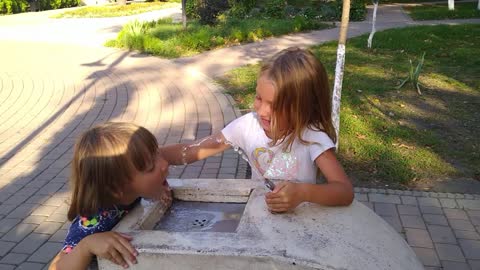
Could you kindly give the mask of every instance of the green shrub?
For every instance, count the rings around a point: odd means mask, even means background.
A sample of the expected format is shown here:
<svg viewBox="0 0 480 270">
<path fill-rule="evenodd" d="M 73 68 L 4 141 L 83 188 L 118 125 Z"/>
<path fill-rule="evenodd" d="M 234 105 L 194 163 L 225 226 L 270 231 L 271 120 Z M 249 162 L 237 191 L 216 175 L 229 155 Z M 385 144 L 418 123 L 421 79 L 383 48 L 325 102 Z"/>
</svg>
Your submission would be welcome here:
<svg viewBox="0 0 480 270">
<path fill-rule="evenodd" d="M 230 6 L 228 0 L 187 0 L 186 7 L 186 13 L 188 18 L 193 19 L 199 19 L 200 23 L 203 24 L 214 25 L 217 21 L 217 16 L 226 11 Z"/>
<path fill-rule="evenodd" d="M 238 18 L 245 18 L 253 8 L 255 8 L 257 0 L 229 0 L 230 9 L 228 11 L 228 16 Z"/>
<path fill-rule="evenodd" d="M 146 30 L 148 26 L 148 23 L 143 23 L 136 20 L 126 24 L 119 34 L 117 41 L 117 44 L 120 44 L 125 47 L 129 49 L 133 49 L 137 50 L 144 51 L 145 49 L 144 43 Z"/>
<path fill-rule="evenodd" d="M 266 3 L 265 8 L 265 15 L 270 18 L 276 18 L 280 19 L 285 17 L 285 9 L 286 7 L 285 0 L 270 0 Z"/>
<path fill-rule="evenodd" d="M 303 15 L 305 18 L 312 19 L 317 18 L 315 17 L 319 16 L 319 12 L 315 9 L 312 7 L 305 7 L 303 8 L 302 8 L 299 14 L 299 15 Z"/>
<path fill-rule="evenodd" d="M 288 18 L 292 18 L 296 16 L 298 12 L 297 8 L 293 7 L 295 6 L 287 5 L 284 10 L 284 15 Z"/>
<path fill-rule="evenodd" d="M 223 20 L 215 26 L 203 25 L 196 21 L 190 21 L 186 30 L 183 30 L 182 25 L 178 23 L 172 23 L 171 19 L 160 20 L 156 22 L 144 23 L 140 25 L 130 24 L 124 27 L 117 37 L 116 41 L 109 42 L 105 45 L 127 48 L 172 58 L 191 55 L 215 48 L 241 43 L 255 41 L 269 37 L 295 32 L 326 27 L 317 20 L 313 20 L 303 17 L 291 19 L 268 19 L 256 18 L 244 19 L 230 18 L 226 17 L 224 21 Z"/>
<path fill-rule="evenodd" d="M 252 8 L 249 13 L 248 13 L 246 17 L 253 18 L 257 18 L 261 16 L 261 9 L 259 8 Z"/>
<path fill-rule="evenodd" d="M 366 5 L 364 0 L 351 0 L 350 5 L 351 3 L 350 10 L 350 20 L 353 21 L 360 21 L 364 19 L 367 11 L 366 9 Z M 334 3 L 336 3 L 336 8 L 337 18 L 335 19 L 339 20 L 341 19 L 343 4 L 343 0 L 338 0 Z"/>
<path fill-rule="evenodd" d="M 199 16 L 197 11 L 199 6 L 200 6 L 200 0 L 187 0 L 185 9 L 187 17 L 190 19 L 199 19 Z"/>
<path fill-rule="evenodd" d="M 337 16 L 337 12 L 335 7 L 333 5 L 323 4 L 325 5 L 321 5 L 319 11 L 319 15 L 321 20 L 334 20 L 341 17 L 341 13 L 340 16 Z"/>
<path fill-rule="evenodd" d="M 0 14 L 10 14 L 24 12 L 26 11 L 29 5 L 27 1 L 25 0 L 0 0 Z"/>
<path fill-rule="evenodd" d="M 217 16 L 221 13 L 225 11 L 229 8 L 229 4 L 227 0 L 203 0 L 203 5 L 198 8 L 198 14 L 200 18 L 200 23 L 203 24 L 214 25 L 217 21 Z"/>
<path fill-rule="evenodd" d="M 37 2 L 37 6 L 39 10 L 47 10 L 64 8 L 78 6 L 80 2 L 79 0 L 38 0 Z"/>
</svg>

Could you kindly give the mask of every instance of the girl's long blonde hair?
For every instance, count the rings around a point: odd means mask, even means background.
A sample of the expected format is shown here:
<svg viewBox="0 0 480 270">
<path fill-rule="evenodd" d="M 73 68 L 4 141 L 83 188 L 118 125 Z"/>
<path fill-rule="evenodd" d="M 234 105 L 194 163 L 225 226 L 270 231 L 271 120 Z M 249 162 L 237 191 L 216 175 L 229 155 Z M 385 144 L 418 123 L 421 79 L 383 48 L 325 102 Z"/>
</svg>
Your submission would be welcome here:
<svg viewBox="0 0 480 270">
<path fill-rule="evenodd" d="M 83 133 L 76 143 L 75 147 L 70 180 L 72 191 L 71 203 L 68 213 L 69 220 L 73 220 L 77 215 L 86 216 L 95 215 L 100 208 L 111 207 L 118 203 L 119 195 L 125 192 L 129 192 L 125 188 L 136 172 L 143 172 L 155 163 L 155 156 L 158 146 L 156 139 L 147 129 L 128 123 L 111 122 L 98 125 Z"/>
<path fill-rule="evenodd" d="M 296 137 L 304 144 L 309 144 L 309 142 L 304 140 L 301 136 L 305 128 L 323 131 L 336 143 L 336 136 L 331 117 L 331 94 L 329 86 L 327 74 L 323 65 L 315 56 L 312 52 L 295 47 L 291 47 L 280 52 L 275 55 L 261 67 L 260 76 L 266 75 L 269 80 L 273 83 L 276 90 L 274 101 L 272 105 L 272 145 L 276 145 L 279 143 L 284 143 L 284 149 L 290 149 Z M 288 124 L 288 128 L 284 130 L 279 130 L 278 123 L 281 118 Z"/>
</svg>

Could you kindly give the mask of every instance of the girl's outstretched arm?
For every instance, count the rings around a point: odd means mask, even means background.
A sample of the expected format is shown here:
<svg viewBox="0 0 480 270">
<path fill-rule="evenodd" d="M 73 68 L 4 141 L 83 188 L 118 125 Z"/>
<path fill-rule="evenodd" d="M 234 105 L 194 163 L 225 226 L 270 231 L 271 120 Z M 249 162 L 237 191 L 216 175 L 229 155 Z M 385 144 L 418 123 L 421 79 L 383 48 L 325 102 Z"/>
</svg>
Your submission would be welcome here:
<svg viewBox="0 0 480 270">
<path fill-rule="evenodd" d="M 218 132 L 209 136 L 191 143 L 172 144 L 160 147 L 163 157 L 167 160 L 169 164 L 174 165 L 179 165 L 192 163 L 196 161 L 201 160 L 219 153 L 226 150 L 231 146 L 226 143 L 225 138 L 221 132 Z"/>
<path fill-rule="evenodd" d="M 284 212 L 293 209 L 303 202 L 310 202 L 328 206 L 343 206 L 350 205 L 354 197 L 353 187 L 349 179 L 335 155 L 334 151 L 331 149 L 326 151 L 316 158 L 315 162 L 327 180 L 327 184 L 314 184 L 290 182 L 286 181 L 278 184 L 274 190 L 266 195 L 266 201 L 270 210 L 274 212 Z"/>
<path fill-rule="evenodd" d="M 133 264 L 137 262 L 136 260 L 137 252 L 129 242 L 133 239 L 132 237 L 121 233 L 113 232 L 105 232 L 101 233 L 96 233 L 83 238 L 71 252 L 67 254 L 62 251 L 53 259 L 48 270 L 85 270 L 89 265 L 94 255 L 107 259 L 125 268 L 129 267 L 127 261 Z"/>
</svg>

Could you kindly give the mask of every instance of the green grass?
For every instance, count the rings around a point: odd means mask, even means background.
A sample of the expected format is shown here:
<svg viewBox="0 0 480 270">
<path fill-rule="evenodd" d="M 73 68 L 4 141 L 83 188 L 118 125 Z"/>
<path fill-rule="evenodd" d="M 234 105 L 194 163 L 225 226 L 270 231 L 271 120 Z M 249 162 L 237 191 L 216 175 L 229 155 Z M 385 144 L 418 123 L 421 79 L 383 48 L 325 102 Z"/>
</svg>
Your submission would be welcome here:
<svg viewBox="0 0 480 270">
<path fill-rule="evenodd" d="M 185 32 L 180 23 L 173 23 L 171 19 L 165 19 L 150 23 L 145 23 L 141 27 L 137 21 L 135 27 L 127 25 L 123 28 L 116 40 L 112 40 L 106 43 L 106 46 L 118 47 L 131 49 L 168 58 L 173 58 L 192 55 L 216 48 L 257 41 L 268 37 L 309 30 L 327 28 L 329 25 L 318 22 L 314 20 L 309 20 L 302 17 L 297 17 L 293 19 L 258 19 L 254 18 L 242 20 L 238 19 L 225 19 L 214 26 L 202 25 L 195 21 L 189 21 Z M 142 30 L 135 30 L 132 32 L 132 28 L 142 28 Z"/>
<path fill-rule="evenodd" d="M 153 2 L 137 3 L 133 3 L 126 5 L 116 5 L 116 4 L 101 6 L 90 6 L 68 11 L 52 16 L 52 18 L 90 18 L 113 17 L 126 16 L 138 14 L 151 11 L 174 7 L 179 5 L 172 1 L 168 2 Z"/>
<path fill-rule="evenodd" d="M 372 51 L 366 48 L 367 35 L 351 39 L 347 43 L 346 65 L 343 83 L 339 156 L 351 176 L 359 182 L 398 184 L 402 185 L 411 183 L 416 179 L 439 179 L 445 177 L 471 177 L 480 180 L 480 116 L 478 108 L 480 101 L 480 81 L 477 76 L 480 72 L 480 25 L 458 25 L 456 26 L 423 26 L 377 32 L 374 38 Z M 241 108 L 251 108 L 255 89 L 255 81 L 259 66 L 253 65 L 240 68 L 229 73 L 219 81 L 236 100 Z M 421 96 L 409 85 L 399 90 L 394 89 L 398 82 L 408 74 L 410 58 L 415 62 L 426 51 L 425 65 L 420 76 L 420 82 L 423 86 Z M 332 42 L 311 48 L 328 69 L 331 85 L 333 81 L 336 53 L 336 43 Z"/>
<path fill-rule="evenodd" d="M 480 18 L 480 10 L 477 9 L 477 2 L 470 2 L 466 3 L 455 3 L 455 9 L 452 11 L 448 10 L 448 4 L 427 4 L 419 6 L 405 7 L 404 8 L 414 20 L 430 20 L 453 19 L 459 19 Z"/>
</svg>

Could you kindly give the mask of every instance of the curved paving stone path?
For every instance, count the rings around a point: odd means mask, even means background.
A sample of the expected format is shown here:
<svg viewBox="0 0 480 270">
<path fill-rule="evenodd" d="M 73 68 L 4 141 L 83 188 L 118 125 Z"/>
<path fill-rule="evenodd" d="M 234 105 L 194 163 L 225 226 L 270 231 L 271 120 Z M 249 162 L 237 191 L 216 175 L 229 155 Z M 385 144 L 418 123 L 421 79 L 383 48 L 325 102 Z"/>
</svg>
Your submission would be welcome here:
<svg viewBox="0 0 480 270">
<path fill-rule="evenodd" d="M 80 133 L 96 123 L 107 121 L 129 121 L 144 126 L 153 132 L 161 144 L 192 140 L 206 136 L 221 129 L 227 123 L 240 115 L 234 107 L 231 98 L 225 95 L 201 75 L 161 59 L 106 48 L 72 47 L 66 49 L 61 46 L 40 43 L 2 42 L 0 46 L 0 123 L 0 229 L 0 269 L 12 269 L 18 266 L 22 269 L 42 269 L 59 250 L 68 226 L 66 220 L 69 166 L 75 140 Z M 198 178 L 246 178 L 247 164 L 232 150 L 187 166 L 177 166 L 170 169 L 170 177 Z"/>
<path fill-rule="evenodd" d="M 25 13 L 16 17 L 0 16 L 0 145 L 0 269 L 46 269 L 50 260 L 59 250 L 69 224 L 66 220 L 69 165 L 72 155 L 72 147 L 78 134 L 96 123 L 107 121 L 131 121 L 144 126 L 153 132 L 161 144 L 193 140 L 210 134 L 240 115 L 229 96 L 224 95 L 204 74 L 215 75 L 237 66 L 256 61 L 292 44 L 304 46 L 336 38 L 337 30 L 332 29 L 268 40 L 262 43 L 217 50 L 195 57 L 171 61 L 103 47 L 97 35 L 90 38 L 85 32 L 77 36 L 57 34 L 52 40 L 40 34 L 55 35 L 55 31 L 43 32 L 41 13 L 34 13 L 31 21 L 24 21 Z M 480 269 L 480 197 L 472 195 L 365 189 L 356 188 L 356 197 L 374 210 L 403 235 L 429 269 Z M 247 165 L 234 151 L 228 151 L 220 155 L 186 166 L 172 167 L 170 177 L 197 178 L 245 178 Z M 379 18 L 380 28 L 413 24 L 399 9 L 384 9 L 385 21 Z M 26 32 L 11 31 L 8 27 L 19 23 L 34 23 L 40 35 L 32 35 L 32 29 Z M 370 31 L 369 23 L 353 23 L 351 27 L 351 36 Z M 118 28 L 118 23 L 104 22 L 111 28 Z M 91 29 L 90 34 L 99 32 Z"/>
</svg>

